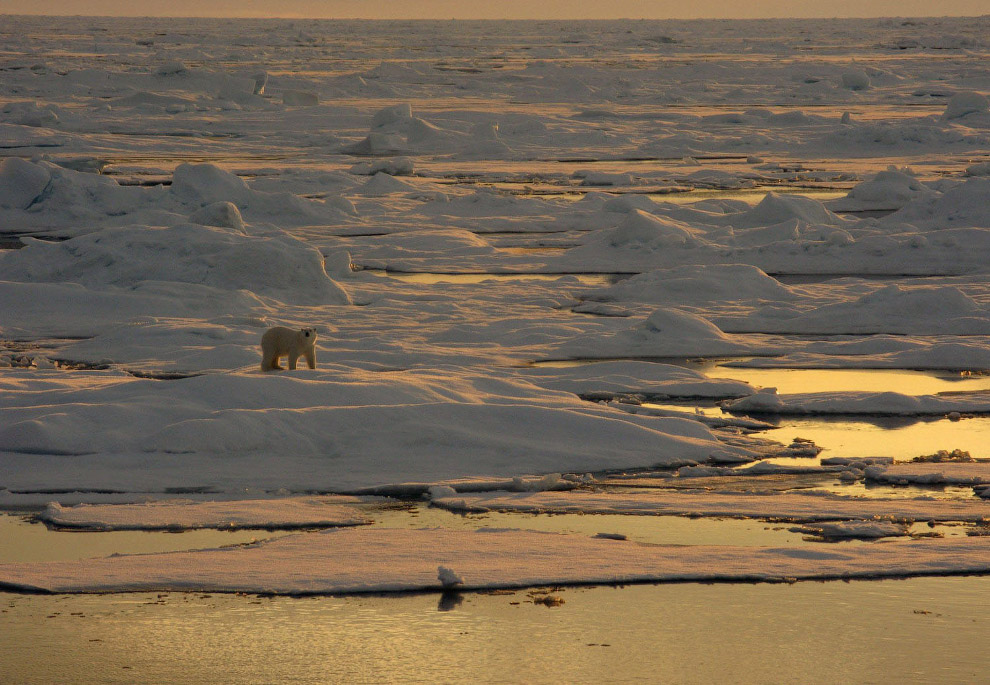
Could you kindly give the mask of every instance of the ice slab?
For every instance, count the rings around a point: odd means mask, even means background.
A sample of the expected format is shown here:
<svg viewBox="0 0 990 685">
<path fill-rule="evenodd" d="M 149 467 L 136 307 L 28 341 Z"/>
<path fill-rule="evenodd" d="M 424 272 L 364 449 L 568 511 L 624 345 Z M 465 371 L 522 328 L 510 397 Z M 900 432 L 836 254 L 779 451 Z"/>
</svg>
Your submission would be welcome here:
<svg viewBox="0 0 990 685">
<path fill-rule="evenodd" d="M 983 521 L 990 518 L 990 503 L 975 498 L 971 500 L 940 500 L 932 498 L 890 499 L 842 497 L 819 491 L 808 493 L 733 493 L 685 492 L 665 490 L 641 490 L 628 493 L 603 493 L 580 491 L 512 494 L 506 493 L 470 494 L 458 493 L 456 497 L 435 498 L 432 504 L 455 510 L 480 512 L 493 510 L 535 513 L 573 513 L 712 516 L 745 517 L 801 521 L 820 521 L 879 518 L 902 521 Z"/>
<path fill-rule="evenodd" d="M 370 523 L 369 519 L 353 506 L 363 500 L 355 497 L 331 496 L 333 497 L 219 501 L 169 500 L 135 504 L 82 504 L 66 508 L 53 501 L 38 517 L 43 521 L 61 527 L 94 530 L 184 530 L 206 528 L 229 529 L 280 529 L 309 527 L 350 526 Z"/>
<path fill-rule="evenodd" d="M 903 524 L 887 522 L 847 521 L 838 522 L 822 522 L 791 529 L 794 532 L 806 533 L 830 540 L 843 539 L 865 539 L 904 536 L 908 534 L 908 526 Z"/>
<path fill-rule="evenodd" d="M 934 462 L 900 463 L 870 467 L 867 471 L 869 480 L 899 484 L 956 485 L 977 485 L 990 483 L 990 462 L 980 461 L 978 462 Z"/>
<path fill-rule="evenodd" d="M 9 419 L 0 431 L 0 451 L 5 457 L 4 485 L 10 489 L 102 489 L 153 491 L 176 486 L 252 487 L 345 492 L 384 484 L 439 481 L 465 477 L 498 477 L 703 462 L 710 458 L 752 460 L 757 452 L 726 443 L 699 422 L 680 419 L 640 417 L 582 400 L 570 393 L 551 391 L 502 374 L 447 368 L 378 372 L 331 365 L 318 369 L 266 374 L 255 371 L 206 375 L 164 382 L 90 372 L 8 370 L 0 379 L 0 408 Z"/>
<path fill-rule="evenodd" d="M 823 548 L 648 545 L 622 540 L 511 530 L 452 531 L 441 529 L 338 529 L 324 532 L 292 535 L 254 545 L 201 551 L 121 556 L 66 562 L 0 564 L 0 588 L 65 593 L 159 591 L 244 592 L 287 594 L 429 591 L 447 590 L 437 571 L 441 566 L 462 581 L 457 590 L 545 585 L 681 581 L 774 581 L 808 579 L 902 577 L 906 576 L 990 572 L 990 538 L 958 538 Z"/>
</svg>

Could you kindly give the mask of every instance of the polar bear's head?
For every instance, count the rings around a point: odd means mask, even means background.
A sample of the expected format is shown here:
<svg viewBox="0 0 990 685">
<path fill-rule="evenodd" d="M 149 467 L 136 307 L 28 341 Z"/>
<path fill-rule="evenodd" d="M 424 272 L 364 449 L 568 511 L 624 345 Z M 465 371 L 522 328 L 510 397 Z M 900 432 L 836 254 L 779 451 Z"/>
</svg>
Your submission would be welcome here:
<svg viewBox="0 0 990 685">
<path fill-rule="evenodd" d="M 316 341 L 317 336 L 316 329 L 309 327 L 300 329 L 299 333 L 303 341 L 308 344 Z"/>
</svg>

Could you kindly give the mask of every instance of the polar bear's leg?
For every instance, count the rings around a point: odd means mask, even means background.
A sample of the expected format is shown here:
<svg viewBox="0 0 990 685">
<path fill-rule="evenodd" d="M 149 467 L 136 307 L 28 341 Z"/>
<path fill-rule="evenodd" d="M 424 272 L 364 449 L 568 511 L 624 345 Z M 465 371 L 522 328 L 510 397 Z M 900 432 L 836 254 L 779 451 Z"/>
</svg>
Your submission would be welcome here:
<svg viewBox="0 0 990 685">
<path fill-rule="evenodd" d="M 279 364 L 279 355 L 276 350 L 265 354 L 262 363 L 262 371 L 278 370 L 282 370 L 282 368 Z"/>
<path fill-rule="evenodd" d="M 314 348 L 310 348 L 306 350 L 305 349 L 304 353 L 309 369 L 316 369 L 316 353 Z"/>
<path fill-rule="evenodd" d="M 262 354 L 261 371 L 280 370 L 279 361 L 279 356 L 277 346 L 271 341 L 267 339 L 263 339 L 262 344 Z"/>
<path fill-rule="evenodd" d="M 290 352 L 288 356 L 289 361 L 288 364 L 288 368 L 291 370 L 296 370 L 297 366 L 297 362 L 299 355 L 297 352 Z"/>
</svg>

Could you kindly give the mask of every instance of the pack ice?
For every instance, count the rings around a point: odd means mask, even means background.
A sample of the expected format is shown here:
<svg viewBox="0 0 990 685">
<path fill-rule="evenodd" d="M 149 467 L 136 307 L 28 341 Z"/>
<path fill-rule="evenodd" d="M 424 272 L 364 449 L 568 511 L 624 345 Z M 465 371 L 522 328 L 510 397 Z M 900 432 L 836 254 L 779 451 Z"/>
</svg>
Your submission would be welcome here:
<svg viewBox="0 0 990 685">
<path fill-rule="evenodd" d="M 539 511 L 543 496 L 569 511 L 726 515 L 824 520 L 799 508 L 827 509 L 831 537 L 896 534 L 887 518 L 984 522 L 988 499 L 965 492 L 951 508 L 921 496 L 888 505 L 796 495 L 727 497 L 699 491 L 682 501 L 599 490 L 602 474 L 648 470 L 669 481 L 682 466 L 727 469 L 771 457 L 810 458 L 818 448 L 770 443 L 758 434 L 770 425 L 751 415 L 891 415 L 979 422 L 990 406 L 985 393 L 779 392 L 693 369 L 691 360 L 732 357 L 738 365 L 791 368 L 940 369 L 979 375 L 990 371 L 988 261 L 990 253 L 990 82 L 984 70 L 990 19 L 766 20 L 758 35 L 737 22 L 473 23 L 373 23 L 243 21 L 232 34 L 220 21 L 5 18 L 0 107 L 0 504 L 47 504 L 52 524 L 112 527 L 335 525 L 360 519 L 312 497 L 344 493 L 433 494 L 437 505 L 470 504 L 471 490 L 581 490 L 490 500 L 492 510 Z M 11 587 L 82 591 L 167 588 L 307 592 L 442 588 L 441 578 L 465 588 L 564 582 L 805 578 L 986 572 L 985 538 L 862 543 L 829 549 L 657 548 L 571 535 L 374 529 L 300 535 L 242 549 L 43 565 L 2 565 L 0 582 Z M 317 329 L 319 369 L 259 373 L 260 335 L 275 325 Z M 863 477 L 898 487 L 985 485 L 981 466 L 863 463 Z M 119 503 L 99 512 L 65 505 L 102 497 Z M 297 575 L 271 576 L 273 559 Z M 197 493 L 196 504 L 174 502 L 181 493 Z"/>
</svg>

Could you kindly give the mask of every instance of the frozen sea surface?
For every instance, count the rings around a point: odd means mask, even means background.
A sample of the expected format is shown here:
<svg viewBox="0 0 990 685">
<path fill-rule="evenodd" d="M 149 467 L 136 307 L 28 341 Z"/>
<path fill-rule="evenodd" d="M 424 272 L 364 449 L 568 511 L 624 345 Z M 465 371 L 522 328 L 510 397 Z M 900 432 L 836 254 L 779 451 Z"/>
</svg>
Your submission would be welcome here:
<svg viewBox="0 0 990 685">
<path fill-rule="evenodd" d="M 238 532 L 65 532 L 4 515 L 0 580 L 12 586 L 109 592 L 140 589 L 346 592 L 644 580 L 841 578 L 986 572 L 988 373 L 990 369 L 990 80 L 988 19 L 707 22 L 430 22 L 238 21 L 4 17 L 0 42 L 0 506 L 64 528 L 248 528 Z M 4 637 L 62 657 L 3 663 L 19 682 L 67 680 L 67 673 L 131 682 L 160 680 L 162 645 L 190 683 L 217 667 L 242 682 L 270 679 L 260 661 L 175 656 L 176 644 L 210 643 L 226 625 L 224 645 L 324 644 L 330 623 L 352 656 L 333 677 L 381 681 L 383 670 L 367 654 L 391 654 L 389 677 L 429 679 L 454 662 L 478 680 L 519 668 L 520 645 L 543 644 L 531 672 L 574 682 L 655 677 L 656 643 L 676 645 L 661 669 L 674 680 L 707 682 L 725 675 L 718 664 L 740 664 L 738 681 L 974 681 L 982 671 L 978 605 L 984 577 L 865 583 L 568 589 L 565 605 L 533 605 L 534 595 L 467 595 L 420 596 L 302 600 L 191 596 L 7 597 Z M 316 328 L 317 370 L 260 372 L 260 335 L 271 325 Z M 286 653 L 301 681 L 327 679 L 320 653 Z M 330 569 L 320 551 L 328 539 L 347 541 L 350 561 Z M 791 649 L 772 675 L 760 643 L 769 634 Z M 550 540 L 567 570 L 535 557 L 533 540 Z M 388 505 L 352 505 L 328 495 L 391 495 Z M 367 566 L 372 547 L 409 562 Z M 286 638 L 282 625 L 303 625 L 316 642 Z M 240 587 L 221 559 L 247 559 Z M 486 517 L 449 513 L 482 501 L 492 504 Z M 502 636 L 488 658 L 465 658 L 494 635 Z M 705 576 L 730 559 L 738 575 Z M 558 517 L 534 514 L 549 502 L 562 503 Z M 297 537 L 268 529 L 303 526 Z"/>
</svg>

